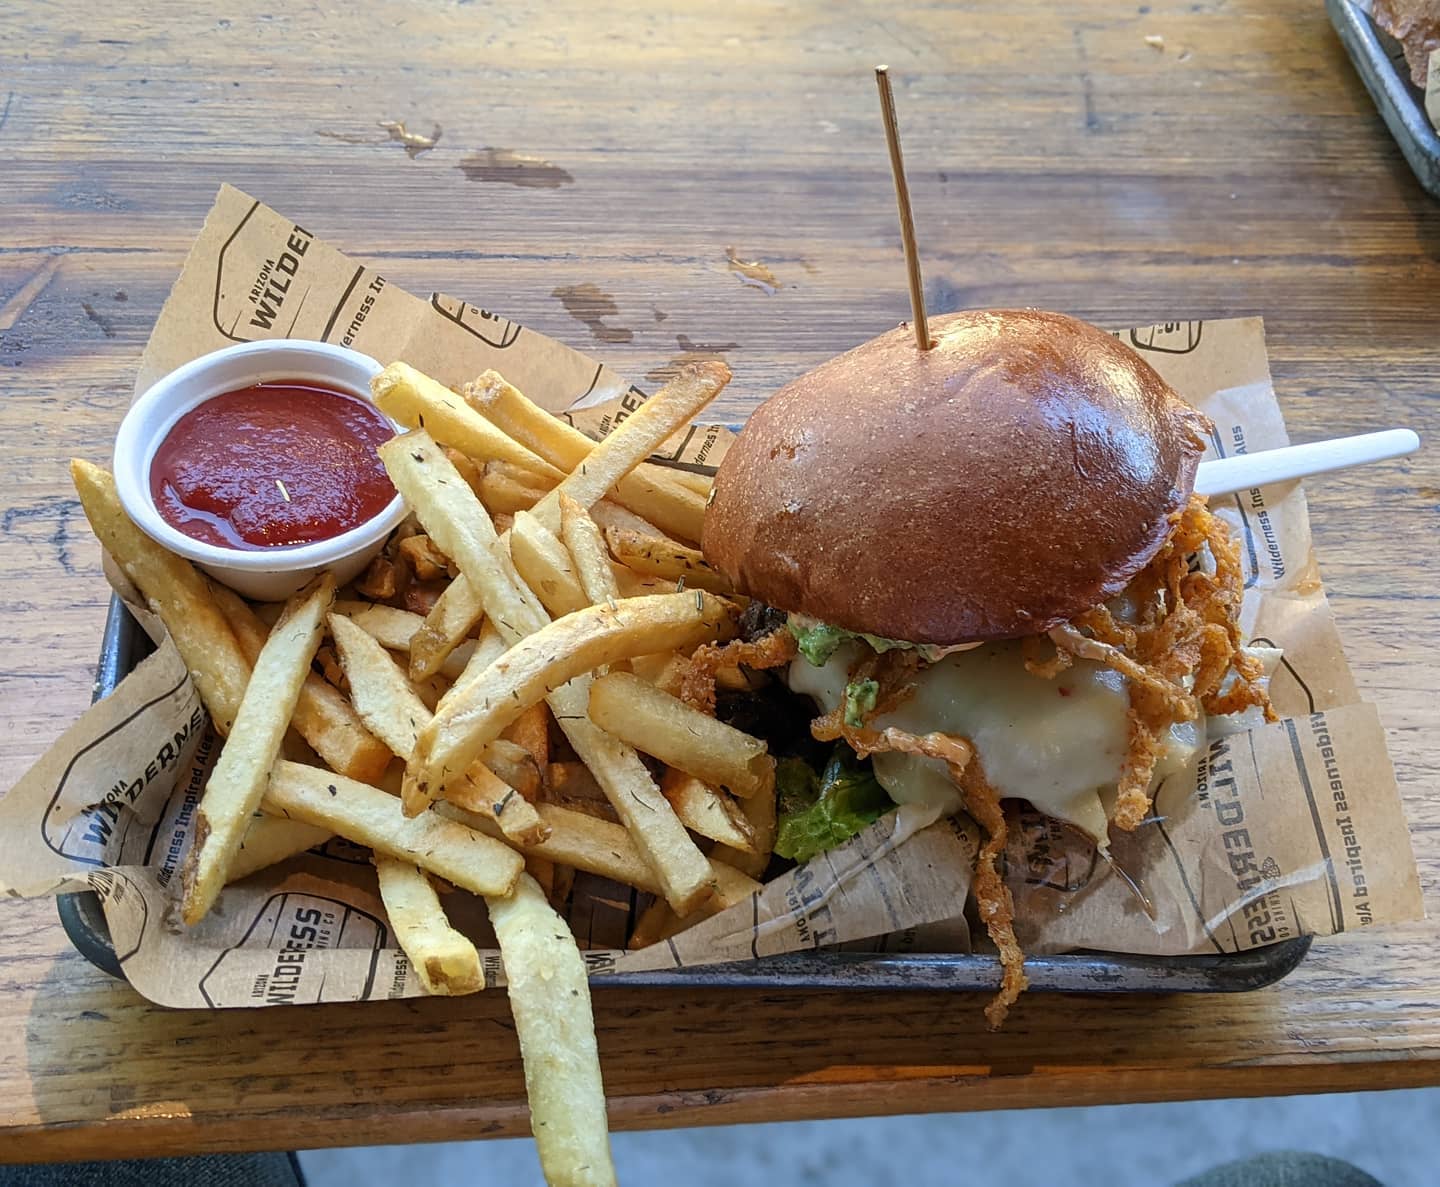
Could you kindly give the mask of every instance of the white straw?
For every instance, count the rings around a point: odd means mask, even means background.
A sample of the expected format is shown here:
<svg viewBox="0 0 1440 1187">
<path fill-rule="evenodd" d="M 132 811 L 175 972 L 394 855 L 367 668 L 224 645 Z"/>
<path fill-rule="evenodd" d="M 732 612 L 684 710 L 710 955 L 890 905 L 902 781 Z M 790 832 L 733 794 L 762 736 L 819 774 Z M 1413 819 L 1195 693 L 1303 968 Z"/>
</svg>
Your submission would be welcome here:
<svg viewBox="0 0 1440 1187">
<path fill-rule="evenodd" d="M 1417 433 L 1407 429 L 1393 429 L 1377 432 L 1200 462 L 1194 492 L 1203 496 L 1220 495 L 1408 455 L 1420 447 Z"/>
</svg>

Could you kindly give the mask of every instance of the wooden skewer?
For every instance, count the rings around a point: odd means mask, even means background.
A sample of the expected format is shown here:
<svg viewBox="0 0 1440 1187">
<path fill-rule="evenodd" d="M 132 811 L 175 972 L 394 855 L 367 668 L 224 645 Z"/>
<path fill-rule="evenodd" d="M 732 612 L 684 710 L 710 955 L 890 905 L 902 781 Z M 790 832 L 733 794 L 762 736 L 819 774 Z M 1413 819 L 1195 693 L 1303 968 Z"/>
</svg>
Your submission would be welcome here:
<svg viewBox="0 0 1440 1187">
<path fill-rule="evenodd" d="M 905 174 L 893 94 L 888 74 L 888 66 L 880 65 L 875 70 L 894 183 L 906 263 L 916 345 L 923 351 L 931 349 L 935 344 L 929 333 L 923 293 L 923 286 L 910 201 Z"/>
</svg>

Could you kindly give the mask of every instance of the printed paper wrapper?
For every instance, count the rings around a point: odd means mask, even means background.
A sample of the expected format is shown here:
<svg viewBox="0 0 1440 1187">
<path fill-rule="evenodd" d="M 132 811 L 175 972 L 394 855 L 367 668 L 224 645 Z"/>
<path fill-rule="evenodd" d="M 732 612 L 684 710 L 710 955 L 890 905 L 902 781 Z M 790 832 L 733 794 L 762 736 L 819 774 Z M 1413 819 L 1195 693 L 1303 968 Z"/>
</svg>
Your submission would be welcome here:
<svg viewBox="0 0 1440 1187">
<path fill-rule="evenodd" d="M 1240 543 L 1246 580 L 1245 634 L 1284 649 L 1271 692 L 1284 721 L 1213 738 L 1197 769 L 1171 778 L 1158 792 L 1158 819 L 1114 843 L 1114 868 L 1058 826 L 1032 813 L 1016 813 L 1008 865 L 1022 936 L 1030 951 L 1086 949 L 1163 954 L 1239 951 L 1306 933 L 1327 934 L 1421 915 L 1417 874 L 1383 735 L 1373 707 L 1361 703 L 1320 584 L 1300 485 L 1291 483 L 1216 500 Z M 108 698 L 88 710 L 0 803 L 0 889 L 26 897 L 89 888 L 99 892 L 125 974 L 143 995 L 164 1005 L 224 1007 L 417 996 L 423 992 L 386 919 L 366 852 L 338 839 L 226 889 L 210 919 L 188 931 L 178 921 L 176 876 L 216 746 L 192 683 L 172 643 L 110 565 L 109 574 L 160 646 Z M 646 397 L 602 364 L 483 308 L 437 294 L 421 301 L 234 188 L 223 187 L 152 334 L 137 379 L 137 392 L 180 363 L 233 342 L 289 336 L 342 343 L 387 362 L 402 358 L 450 385 L 493 367 L 544 406 L 600 437 Z M 968 951 L 970 933 L 962 913 L 977 841 L 974 823 L 905 807 L 878 822 L 856 840 L 776 879 L 750 899 L 666 942 L 632 954 L 619 949 L 637 905 L 634 892 L 594 876 L 578 875 L 569 918 L 594 973 L 700 965 L 831 947 L 938 952 Z M 1213 456 L 1276 447 L 1288 440 L 1271 384 L 1260 321 L 1244 320 L 1157 324 L 1120 333 L 1180 392 L 1214 418 Z M 730 431 L 711 425 L 678 433 L 656 459 L 698 468 L 715 466 L 729 444 Z M 445 897 L 455 924 L 483 945 L 488 983 L 504 977 L 480 900 L 458 893 Z"/>
</svg>

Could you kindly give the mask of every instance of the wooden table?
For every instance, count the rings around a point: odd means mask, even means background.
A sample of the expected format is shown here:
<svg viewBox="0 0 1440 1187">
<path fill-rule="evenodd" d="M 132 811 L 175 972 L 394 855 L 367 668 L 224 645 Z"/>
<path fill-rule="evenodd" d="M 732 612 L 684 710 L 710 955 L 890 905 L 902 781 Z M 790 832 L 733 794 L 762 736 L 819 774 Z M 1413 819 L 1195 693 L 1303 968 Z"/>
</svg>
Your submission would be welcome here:
<svg viewBox="0 0 1440 1187">
<path fill-rule="evenodd" d="M 893 200 L 869 67 L 888 59 L 895 79 L 932 309 L 1035 303 L 1111 324 L 1263 313 L 1282 403 L 1299 438 L 1405 423 L 1440 439 L 1440 211 L 1408 174 L 1315 0 L 1211 0 L 1123 7 L 1106 0 L 797 6 L 563 2 L 531 17 L 512 6 L 348 3 L 291 15 L 287 4 L 216 20 L 189 3 L 145 1 L 102 16 L 68 4 L 11 9 L 0 52 L 0 438 L 6 450 L 0 537 L 0 775 L 15 779 L 86 705 L 108 589 L 61 465 L 67 455 L 107 458 L 144 341 L 218 183 L 232 181 L 414 290 L 460 294 L 599 354 L 638 380 L 683 353 L 722 352 L 737 370 L 726 410 L 737 411 L 809 366 L 907 315 Z M 1440 1083 L 1440 970 L 1434 922 L 1317 945 L 1300 970 L 1275 989 L 1229 998 L 1025 998 L 1002 1035 L 986 1035 L 977 999 L 932 996 L 597 990 L 600 1045 L 617 1128 L 1400 1086 Z M 11 1161 L 521 1134 L 527 1125 L 519 1058 L 505 998 L 182 1014 L 153 1008 L 72 952 L 48 901 L 0 908 L 0 1157 Z M 1316 543 L 1360 683 L 1387 723 L 1432 915 L 1440 908 L 1437 532 L 1440 521 L 1440 455 L 1433 446 L 1409 461 L 1313 484 Z M 726 251 L 773 269 L 777 292 L 742 283 Z M 439 143 L 413 156 L 376 125 L 393 119 Z"/>
</svg>

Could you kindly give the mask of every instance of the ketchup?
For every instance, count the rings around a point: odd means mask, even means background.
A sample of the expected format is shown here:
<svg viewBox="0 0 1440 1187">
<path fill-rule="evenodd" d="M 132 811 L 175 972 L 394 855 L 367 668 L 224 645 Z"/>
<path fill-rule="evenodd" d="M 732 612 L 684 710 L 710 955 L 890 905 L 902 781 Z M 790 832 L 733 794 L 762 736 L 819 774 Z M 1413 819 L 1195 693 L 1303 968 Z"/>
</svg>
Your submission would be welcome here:
<svg viewBox="0 0 1440 1187">
<path fill-rule="evenodd" d="M 150 492 L 163 519 L 184 534 L 209 544 L 245 551 L 301 545 L 332 538 L 359 526 L 388 506 L 396 493 L 375 450 L 396 431 L 384 415 L 363 399 L 307 381 L 281 380 L 220 394 L 186 413 L 173 426 L 157 450 L 150 468 Z"/>
</svg>

